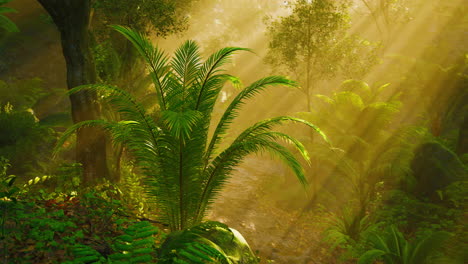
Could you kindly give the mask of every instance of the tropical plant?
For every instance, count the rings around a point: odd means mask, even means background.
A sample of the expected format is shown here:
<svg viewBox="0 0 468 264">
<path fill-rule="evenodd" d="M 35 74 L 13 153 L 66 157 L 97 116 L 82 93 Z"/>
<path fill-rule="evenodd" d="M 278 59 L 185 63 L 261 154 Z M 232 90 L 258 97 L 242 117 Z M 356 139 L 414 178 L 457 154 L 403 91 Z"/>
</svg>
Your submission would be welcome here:
<svg viewBox="0 0 468 264">
<path fill-rule="evenodd" d="M 0 155 L 0 207 L 1 211 L 0 222 L 0 239 L 5 239 L 6 235 L 6 223 L 8 216 L 10 210 L 13 209 L 14 205 L 17 201 L 16 199 L 16 195 L 20 189 L 16 186 L 13 185 L 16 179 L 16 175 L 7 175 L 7 168 L 11 165 L 7 162 L 9 161 Z M 4 253 L 6 251 L 6 247 L 2 247 Z"/>
<path fill-rule="evenodd" d="M 412 242 L 407 241 L 401 232 L 393 226 L 389 226 L 383 234 L 374 233 L 369 237 L 369 241 L 373 248 L 362 255 L 358 260 L 358 264 L 370 264 L 377 259 L 381 259 L 386 264 L 422 264 L 427 263 L 428 257 L 440 249 L 444 241 L 448 238 L 450 234 L 442 231 L 429 234 Z"/>
<path fill-rule="evenodd" d="M 64 262 L 67 264 L 96 263 L 112 263 L 116 264 L 131 263 L 153 263 L 154 245 L 155 240 L 153 235 L 159 233 L 159 230 L 146 221 L 142 221 L 131 224 L 124 230 L 124 234 L 117 237 L 112 247 L 115 253 L 105 256 L 89 245 L 78 244 L 73 246 L 70 250 L 75 258 L 71 261 Z"/>
<path fill-rule="evenodd" d="M 389 176 L 405 174 L 410 170 L 410 159 L 405 157 L 405 162 L 401 161 L 402 157 L 402 145 L 393 138 L 389 129 L 391 122 L 397 117 L 401 104 L 396 94 L 382 99 L 382 95 L 389 84 L 378 87 L 370 87 L 367 83 L 356 80 L 347 80 L 341 85 L 340 90 L 330 96 L 322 95 L 316 95 L 316 110 L 311 112 L 299 113 L 299 116 L 319 126 L 334 141 L 334 147 L 324 146 L 322 141 L 316 140 L 308 143 L 311 147 L 314 159 L 321 164 L 328 176 L 323 178 L 323 185 L 326 189 L 321 191 L 315 190 L 313 198 L 310 203 L 316 202 L 315 198 L 324 203 L 322 192 L 329 191 L 336 200 L 331 203 L 336 204 L 337 194 L 344 199 L 340 201 L 345 208 L 331 214 L 329 226 L 324 234 L 326 239 L 335 246 L 351 245 L 360 241 L 363 233 L 373 226 L 373 219 L 368 216 L 379 202 L 381 190 Z M 315 179 L 318 183 L 321 179 Z"/>
<path fill-rule="evenodd" d="M 16 12 L 16 10 L 12 8 L 1 6 L 8 3 L 12 1 L 13 0 L 0 0 L 0 28 L 2 28 L 9 32 L 19 32 L 19 30 L 18 28 L 10 19 L 3 15 L 5 13 L 11 13 Z"/>
<path fill-rule="evenodd" d="M 368 231 L 376 227 L 376 225 L 372 225 L 368 215 L 361 215 L 359 208 L 357 210 L 351 205 L 347 207 L 344 207 L 340 213 L 338 214 L 332 212 L 328 213 L 330 217 L 329 224 L 327 228 L 324 233 L 324 240 L 329 242 L 333 248 L 340 246 L 352 245 L 361 240 L 362 236 Z"/>
<path fill-rule="evenodd" d="M 234 47 L 224 48 L 211 55 L 205 62 L 201 62 L 197 44 L 192 41 L 187 41 L 179 47 L 171 61 L 161 50 L 154 46 L 142 35 L 126 27 L 114 26 L 115 29 L 129 39 L 146 61 L 156 90 L 159 111 L 152 115 L 127 92 L 109 85 L 89 85 L 76 87 L 69 92 L 74 93 L 84 90 L 106 91 L 107 98 L 121 113 L 124 121 L 92 120 L 81 122 L 70 127 L 64 134 L 59 142 L 58 147 L 77 129 L 88 126 L 101 126 L 110 132 L 116 142 L 124 142 L 128 149 L 132 151 L 137 163 L 147 177 L 144 181 L 148 192 L 155 200 L 161 211 L 160 215 L 161 221 L 168 224 L 172 230 L 184 229 L 201 222 L 207 210 L 217 196 L 235 168 L 246 155 L 260 151 L 266 151 L 278 157 L 292 169 L 302 184 L 307 184 L 301 164 L 287 148 L 276 141 L 283 140 L 291 143 L 307 161 L 309 157 L 303 145 L 296 139 L 284 133 L 271 131 L 274 126 L 289 122 L 302 123 L 314 129 L 327 140 L 326 136 L 314 125 L 301 119 L 285 116 L 276 117 L 258 122 L 245 130 L 226 148 L 219 150 L 224 137 L 245 101 L 271 86 L 295 86 L 294 82 L 280 76 L 265 77 L 244 88 L 233 100 L 227 108 L 216 126 L 210 140 L 209 133 L 212 113 L 218 96 L 227 81 L 240 82 L 236 77 L 223 73 L 221 67 L 228 62 L 233 53 L 249 49 Z"/>
<path fill-rule="evenodd" d="M 16 202 L 16 198 L 13 195 L 19 191 L 19 188 L 13 185 L 16 179 L 16 175 L 7 175 L 7 170 L 10 165 L 8 159 L 4 158 L 5 157 L 0 156 L 0 199 L 5 199 L 8 201 L 12 200 Z"/>
<path fill-rule="evenodd" d="M 54 136 L 54 131 L 40 124 L 34 114 L 25 110 L 18 111 L 8 102 L 5 106 L 0 104 L 0 155 L 8 159 L 11 165 L 9 172 L 18 175 L 29 173 L 33 170 L 39 168 L 38 163 L 42 160 L 47 158 L 50 153 L 46 148 L 53 144 Z"/>
<path fill-rule="evenodd" d="M 155 240 L 153 236 L 161 231 L 146 221 L 142 221 L 133 224 L 124 230 L 124 234 L 118 237 L 114 247 L 117 252 L 108 257 L 114 261 L 113 263 L 149 263 L 153 260 L 152 254 Z"/>
<path fill-rule="evenodd" d="M 343 83 L 339 91 L 330 96 L 322 95 L 316 95 L 317 100 L 317 109 L 312 112 L 299 113 L 299 116 L 318 125 L 334 142 L 333 148 L 323 146 L 321 141 L 312 142 L 314 158 L 331 167 L 335 174 L 345 178 L 351 184 L 347 185 L 355 195 L 354 198 L 358 199 L 359 204 L 364 207 L 373 191 L 375 186 L 381 179 L 382 173 L 388 173 L 391 169 L 401 171 L 410 170 L 404 166 L 397 169 L 391 167 L 394 161 L 394 156 L 397 151 L 393 148 L 383 148 L 384 144 L 392 135 L 388 128 L 398 113 L 402 103 L 398 99 L 399 94 L 393 95 L 386 99 L 379 98 L 388 86 L 388 83 L 377 88 L 372 88 L 365 82 L 354 80 L 348 80 Z"/>
<path fill-rule="evenodd" d="M 15 80 L 8 82 L 0 80 L 0 93 L 2 96 L 0 99 L 0 105 L 5 105 L 9 103 L 17 110 L 33 109 L 39 100 L 40 100 L 51 93 L 45 89 L 43 85 L 43 81 L 38 78 L 27 79 Z"/>
<path fill-rule="evenodd" d="M 230 228 L 226 225 L 218 222 L 211 221 L 207 221 L 188 229 L 171 233 L 166 240 L 161 246 L 159 254 L 159 259 L 158 263 L 164 264 L 175 263 L 191 263 L 195 264 L 214 263 L 226 264 L 241 263 L 250 263 L 248 264 L 258 263 L 258 259 L 253 253 L 243 237 L 235 230 Z"/>
</svg>

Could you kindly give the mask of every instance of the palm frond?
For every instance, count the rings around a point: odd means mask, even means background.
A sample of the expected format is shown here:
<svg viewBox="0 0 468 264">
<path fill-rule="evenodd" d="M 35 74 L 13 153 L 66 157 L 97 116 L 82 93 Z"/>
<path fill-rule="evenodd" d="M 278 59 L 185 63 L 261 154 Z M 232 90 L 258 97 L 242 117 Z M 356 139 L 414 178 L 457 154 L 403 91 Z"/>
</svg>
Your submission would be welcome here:
<svg viewBox="0 0 468 264">
<path fill-rule="evenodd" d="M 6 31 L 11 32 L 19 32 L 19 30 L 15 23 L 13 23 L 10 19 L 3 15 L 0 15 L 0 27 L 5 29 Z"/>
<path fill-rule="evenodd" d="M 236 252 L 242 250 L 240 242 L 231 229 L 225 225 L 217 222 L 209 221 L 200 224 L 189 229 L 172 233 L 168 238 L 161 246 L 159 263 L 191 263 L 195 264 L 214 263 L 227 264 L 238 263 L 235 258 L 237 253 L 241 253 L 246 254 L 245 250 L 241 252 Z M 240 259 L 245 259 L 250 256 L 241 256 Z M 235 249 L 235 252 L 231 251 L 222 249 Z M 243 264 L 245 262 L 241 260 Z"/>
<path fill-rule="evenodd" d="M 260 136 L 258 137 L 267 137 L 272 139 L 270 140 L 277 140 L 281 139 L 287 142 L 287 143 L 291 143 L 301 155 L 304 159 L 306 161 L 310 164 L 310 158 L 309 153 L 306 149 L 305 147 L 300 141 L 293 137 L 281 132 L 266 132 L 258 135 Z"/>
<path fill-rule="evenodd" d="M 411 254 L 408 254 L 408 263 L 415 264 L 422 264 L 426 261 L 428 256 L 439 249 L 446 240 L 450 237 L 450 233 L 441 231 L 435 232 L 428 235 L 415 242 L 415 244 L 412 248 Z"/>
<path fill-rule="evenodd" d="M 190 87 L 197 77 L 199 73 L 199 70 L 201 65 L 200 61 L 199 46 L 193 41 L 189 40 L 184 43 L 177 49 L 171 62 L 171 66 L 177 76 L 178 81 L 181 83 L 184 88 Z"/>
<path fill-rule="evenodd" d="M 97 85 L 84 85 L 76 87 L 68 91 L 67 94 L 71 95 L 80 92 L 88 90 L 96 92 L 104 92 L 105 96 L 104 97 L 108 102 L 116 107 L 118 112 L 121 113 L 123 118 L 130 120 L 137 121 L 141 126 L 139 130 L 135 130 L 134 133 L 152 140 L 152 145 L 157 145 L 157 140 L 154 134 L 157 134 L 159 129 L 151 117 L 146 112 L 143 106 L 129 93 L 114 86 L 99 84 Z"/>
<path fill-rule="evenodd" d="M 201 113 L 197 111 L 191 110 L 187 110 L 183 112 L 176 112 L 167 110 L 162 112 L 162 119 L 173 136 L 178 139 L 182 139 L 184 141 L 189 138 L 194 126 L 196 125 L 199 120 L 203 117 Z"/>
<path fill-rule="evenodd" d="M 387 254 L 386 252 L 378 249 L 374 249 L 366 252 L 362 255 L 360 257 L 358 260 L 357 264 L 370 264 L 374 263 L 374 261 L 383 256 Z"/>
<path fill-rule="evenodd" d="M 263 78 L 255 82 L 242 90 L 230 104 L 225 111 L 218 124 L 215 130 L 211 140 L 208 146 L 206 159 L 209 160 L 212 156 L 212 152 L 226 132 L 228 127 L 232 122 L 234 118 L 238 115 L 238 111 L 243 104 L 245 100 L 250 98 L 259 93 L 263 90 L 270 86 L 282 85 L 285 86 L 296 86 L 297 84 L 283 77 L 279 76 L 272 76 Z"/>
<path fill-rule="evenodd" d="M 357 94 L 353 92 L 348 91 L 344 91 L 344 92 L 335 93 L 333 96 L 333 106 L 336 108 L 340 107 L 344 107 L 348 108 L 353 107 L 359 110 L 359 111 L 363 109 L 364 107 L 364 103 L 361 97 Z"/>
<path fill-rule="evenodd" d="M 229 62 L 231 57 L 235 52 L 240 51 L 250 51 L 250 49 L 237 47 L 227 47 L 219 50 L 211 55 L 203 64 L 200 69 L 198 79 L 198 83 L 196 87 L 196 97 L 195 110 L 200 110 L 204 113 L 203 104 L 208 101 L 213 100 L 213 90 L 218 91 L 217 87 L 213 85 L 213 80 L 216 80 L 216 77 L 221 70 L 220 67 L 224 65 Z"/>
<path fill-rule="evenodd" d="M 1 0 L 0 3 L 0 28 L 4 28 L 6 31 L 11 32 L 19 32 L 19 30 L 15 23 L 13 23 L 10 19 L 3 15 L 1 14 L 8 13 L 15 13 L 17 12 L 15 9 L 7 7 L 3 7 L 1 6 L 5 4 L 11 2 L 11 0 Z"/>
<path fill-rule="evenodd" d="M 0 14 L 5 13 L 17 13 L 17 10 L 16 10 L 12 8 L 6 7 L 2 7 L 0 6 L 0 10 Z M 1 5 L 4 4 L 0 2 L 0 4 Z"/>
<path fill-rule="evenodd" d="M 145 59 L 149 66 L 151 73 L 150 73 L 159 96 L 159 103 L 162 110 L 166 110 L 165 89 L 168 82 L 168 74 L 169 70 L 168 61 L 168 56 L 158 48 L 153 46 L 151 42 L 147 38 L 141 34 L 129 28 L 116 25 L 111 26 L 117 31 L 126 37 L 134 46 L 143 58 Z"/>
<path fill-rule="evenodd" d="M 144 120 L 145 118 L 146 112 L 143 106 L 138 102 L 135 99 L 131 94 L 123 90 L 111 85 L 99 84 L 94 84 L 90 85 L 88 84 L 75 87 L 67 91 L 67 95 L 72 95 L 81 92 L 93 92 L 100 93 L 102 98 L 109 103 L 117 108 L 117 109 L 121 114 L 126 115 L 123 117 L 127 119 L 138 120 Z"/>
<path fill-rule="evenodd" d="M 423 237 L 410 242 L 406 240 L 401 232 L 395 226 L 389 226 L 382 234 L 372 233 L 369 238 L 369 241 L 373 248 L 365 253 L 359 258 L 358 263 L 366 264 L 377 258 L 382 258 L 386 264 L 396 263 L 415 264 L 421 264 L 426 263 L 427 258 L 436 251 L 439 250 L 444 241 L 448 238 L 450 234 L 446 232 L 439 232 L 431 233 Z"/>
<path fill-rule="evenodd" d="M 283 161 L 286 166 L 289 166 L 301 183 L 305 186 L 307 185 L 307 181 L 305 177 L 303 169 L 300 163 L 288 149 L 280 144 L 270 139 L 276 138 L 280 135 L 265 133 L 261 136 L 236 142 L 232 144 L 215 158 L 207 167 L 204 171 L 202 187 L 203 189 L 197 216 L 201 219 L 204 215 L 206 209 L 214 200 L 219 192 L 224 186 L 234 168 L 241 162 L 246 155 L 263 151 L 267 152 Z"/>
<path fill-rule="evenodd" d="M 275 126 L 280 125 L 287 121 L 294 122 L 304 124 L 308 126 L 317 132 L 324 140 L 326 142 L 331 145 L 331 143 L 327 136 L 321 131 L 318 127 L 311 123 L 302 119 L 297 118 L 288 116 L 278 116 L 280 117 L 275 117 L 258 122 L 252 126 L 243 131 L 236 139 L 234 143 L 239 142 L 243 140 L 248 138 L 255 137 L 259 134 L 263 133 L 270 130 Z"/>
<path fill-rule="evenodd" d="M 72 135 L 78 130 L 85 127 L 102 127 L 106 129 L 111 129 L 113 125 L 113 123 L 105 120 L 87 120 L 72 125 L 65 131 L 57 141 L 56 147 L 55 147 L 53 151 L 54 157 L 60 151 L 67 139 L 69 139 L 71 135 Z"/>
</svg>

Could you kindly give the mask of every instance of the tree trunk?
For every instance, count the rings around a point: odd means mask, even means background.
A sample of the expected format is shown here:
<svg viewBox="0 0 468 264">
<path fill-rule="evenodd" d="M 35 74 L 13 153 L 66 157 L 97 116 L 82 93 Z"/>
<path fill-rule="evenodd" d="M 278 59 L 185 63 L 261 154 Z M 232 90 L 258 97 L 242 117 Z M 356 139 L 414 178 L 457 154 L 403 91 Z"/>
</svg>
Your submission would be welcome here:
<svg viewBox="0 0 468 264">
<path fill-rule="evenodd" d="M 95 68 L 91 51 L 89 38 L 90 0 L 37 0 L 46 10 L 51 16 L 61 35 L 62 48 L 67 67 L 67 82 L 68 90 L 80 85 L 96 83 L 96 77 Z M 106 162 L 106 142 L 104 132 L 96 128 L 84 128 L 77 131 L 76 154 L 76 158 L 83 166 L 83 176 L 82 183 L 86 186 L 91 186 L 97 179 L 104 178 L 108 178 L 109 172 Z M 100 118 L 100 107 L 97 101 L 97 97 L 95 93 L 88 91 L 84 91 L 70 96 L 72 115 L 74 123 L 80 122 L 85 120 L 96 119 Z"/>
</svg>

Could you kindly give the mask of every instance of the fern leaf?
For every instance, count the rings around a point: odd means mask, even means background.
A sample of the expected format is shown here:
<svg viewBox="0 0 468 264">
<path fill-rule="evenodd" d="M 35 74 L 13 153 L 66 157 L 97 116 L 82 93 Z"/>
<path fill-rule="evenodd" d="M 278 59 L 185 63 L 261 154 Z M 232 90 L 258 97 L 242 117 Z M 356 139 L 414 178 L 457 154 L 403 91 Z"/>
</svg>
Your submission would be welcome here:
<svg viewBox="0 0 468 264">
<path fill-rule="evenodd" d="M 374 249 L 366 252 L 359 258 L 357 264 L 372 264 L 376 260 L 382 256 L 386 255 L 388 253 L 386 252 L 378 249 Z"/>
</svg>

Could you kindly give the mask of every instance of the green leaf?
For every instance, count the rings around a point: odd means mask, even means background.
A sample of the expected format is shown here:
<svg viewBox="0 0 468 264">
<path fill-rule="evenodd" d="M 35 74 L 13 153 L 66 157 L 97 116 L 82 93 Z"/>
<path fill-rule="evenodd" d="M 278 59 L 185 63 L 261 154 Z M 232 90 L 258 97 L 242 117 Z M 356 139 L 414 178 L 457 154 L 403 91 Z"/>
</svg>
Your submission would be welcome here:
<svg viewBox="0 0 468 264">
<path fill-rule="evenodd" d="M 414 242 L 415 244 L 411 253 L 410 259 L 410 263 L 418 264 L 422 264 L 426 261 L 430 254 L 435 252 L 440 249 L 445 241 L 450 237 L 450 233 L 442 231 L 438 232 L 434 232 L 424 237 L 419 240 Z"/>
<path fill-rule="evenodd" d="M 150 255 L 145 255 L 141 256 L 132 256 L 131 262 L 134 263 L 150 263 L 152 260 L 152 256 Z"/>
<path fill-rule="evenodd" d="M 167 110 L 162 112 L 162 117 L 163 121 L 166 125 L 173 136 L 179 139 L 183 139 L 184 141 L 190 138 L 191 133 L 194 127 L 197 123 L 203 116 L 202 116 L 201 112 L 193 110 L 189 110 L 182 112 L 176 112 Z"/>
<path fill-rule="evenodd" d="M 133 237 L 129 235 L 122 235 L 118 237 L 118 239 L 124 241 L 124 242 L 128 242 L 129 243 L 133 241 Z"/>
<path fill-rule="evenodd" d="M 0 15 L 0 27 L 4 28 L 6 31 L 11 32 L 19 32 L 19 30 L 17 26 L 9 19 L 6 16 Z"/>
<path fill-rule="evenodd" d="M 0 7 L 0 14 L 5 13 L 17 13 L 17 10 L 13 9 L 14 8 L 4 7 Z M 0 4 L 1 6 L 1 2 Z"/>
<path fill-rule="evenodd" d="M 374 260 L 376 260 L 382 256 L 386 255 L 387 253 L 384 251 L 376 249 L 374 249 L 366 252 L 359 258 L 357 264 L 372 264 Z"/>
</svg>

